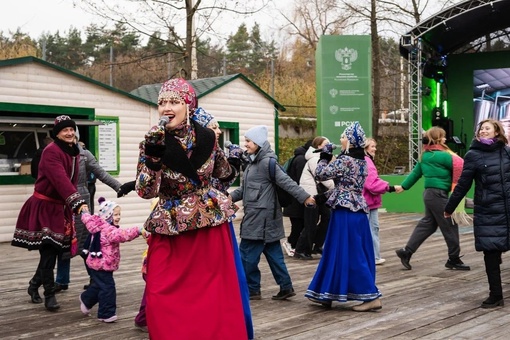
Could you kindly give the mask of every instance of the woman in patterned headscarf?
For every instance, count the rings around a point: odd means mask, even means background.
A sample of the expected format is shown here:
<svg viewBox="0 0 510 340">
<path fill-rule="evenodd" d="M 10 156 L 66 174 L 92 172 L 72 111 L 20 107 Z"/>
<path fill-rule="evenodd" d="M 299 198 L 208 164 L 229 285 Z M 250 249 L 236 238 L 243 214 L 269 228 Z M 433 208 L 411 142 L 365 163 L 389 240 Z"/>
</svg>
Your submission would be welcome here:
<svg viewBox="0 0 510 340">
<path fill-rule="evenodd" d="M 152 233 L 147 260 L 147 323 L 151 339 L 247 339 L 247 334 L 232 245 L 232 236 L 227 222 L 237 209 L 230 197 L 212 186 L 212 178 L 228 181 L 237 173 L 219 149 L 214 132 L 191 119 L 197 107 L 196 93 L 191 85 L 183 79 L 171 79 L 163 84 L 158 99 L 158 110 L 161 117 L 166 116 L 169 122 L 162 126 L 154 126 L 145 134 L 145 140 L 140 143 L 140 154 L 137 169 L 136 190 L 140 197 L 150 199 L 158 196 L 158 202 L 145 223 L 145 229 Z"/>
<path fill-rule="evenodd" d="M 383 308 L 380 299 L 381 294 L 375 284 L 376 270 L 370 225 L 367 217 L 368 207 L 363 196 L 363 189 L 367 174 L 367 163 L 364 158 L 365 134 L 362 128 L 358 122 L 353 122 L 342 134 L 340 139 L 342 151 L 336 160 L 332 161 L 332 147 L 325 147 L 329 152 L 322 152 L 315 173 L 316 180 L 321 181 L 333 179 L 336 187 L 329 191 L 329 196 L 326 203 L 332 210 L 326 238 L 323 248 L 323 255 L 305 296 L 312 301 L 330 308 L 333 301 L 345 302 L 351 299 L 364 302 L 351 308 L 356 311 L 369 311 Z"/>
</svg>

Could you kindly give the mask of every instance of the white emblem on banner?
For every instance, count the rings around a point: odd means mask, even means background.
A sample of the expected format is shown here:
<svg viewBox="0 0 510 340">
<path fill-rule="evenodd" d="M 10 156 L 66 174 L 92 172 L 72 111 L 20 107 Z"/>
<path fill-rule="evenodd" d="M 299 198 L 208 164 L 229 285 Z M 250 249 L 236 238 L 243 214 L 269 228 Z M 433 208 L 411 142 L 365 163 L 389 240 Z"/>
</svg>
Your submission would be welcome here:
<svg viewBox="0 0 510 340">
<path fill-rule="evenodd" d="M 345 48 L 336 50 L 335 55 L 336 60 L 341 63 L 341 66 L 343 70 L 350 70 L 352 67 L 352 63 L 357 60 L 358 56 L 358 51 L 354 49 L 345 47 L 347 48 Z"/>
</svg>

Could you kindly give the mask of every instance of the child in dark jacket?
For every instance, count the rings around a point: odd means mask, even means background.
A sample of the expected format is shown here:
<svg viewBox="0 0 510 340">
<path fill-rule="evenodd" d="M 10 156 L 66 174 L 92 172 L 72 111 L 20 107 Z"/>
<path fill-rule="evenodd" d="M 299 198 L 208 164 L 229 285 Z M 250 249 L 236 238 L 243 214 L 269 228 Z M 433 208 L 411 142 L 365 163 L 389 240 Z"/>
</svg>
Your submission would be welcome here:
<svg viewBox="0 0 510 340">
<path fill-rule="evenodd" d="M 79 296 L 81 312 L 86 315 L 90 315 L 90 309 L 97 303 L 99 303 L 98 314 L 98 320 L 103 322 L 110 323 L 117 320 L 116 309 L 116 295 L 115 282 L 113 278 L 113 272 L 119 268 L 120 258 L 120 243 L 131 241 L 143 233 L 143 227 L 135 227 L 123 229 L 119 228 L 119 224 L 121 216 L 121 209 L 119 205 L 112 201 L 106 201 L 102 196 L 98 201 L 100 204 L 98 215 L 91 215 L 88 213 L 82 213 L 81 219 L 91 234 L 89 240 L 85 241 L 89 252 L 86 262 L 90 270 L 92 282 L 88 288 Z"/>
</svg>

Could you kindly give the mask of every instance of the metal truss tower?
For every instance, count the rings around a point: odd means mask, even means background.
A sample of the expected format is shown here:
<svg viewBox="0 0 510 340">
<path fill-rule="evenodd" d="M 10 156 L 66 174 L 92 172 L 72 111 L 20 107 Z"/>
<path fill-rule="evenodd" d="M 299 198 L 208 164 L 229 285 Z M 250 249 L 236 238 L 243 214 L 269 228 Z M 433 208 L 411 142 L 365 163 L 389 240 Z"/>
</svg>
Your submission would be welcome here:
<svg viewBox="0 0 510 340">
<path fill-rule="evenodd" d="M 414 40 L 410 35 L 402 37 L 401 45 L 409 49 L 408 60 L 409 94 L 409 124 L 408 128 L 409 136 L 409 171 L 411 171 L 418 162 L 422 149 L 422 101 L 421 97 L 422 89 L 422 74 L 421 70 L 422 56 L 422 48 L 420 40 Z"/>
<path fill-rule="evenodd" d="M 464 53 L 467 49 L 471 49 L 484 45 L 490 34 L 494 35 L 498 31 L 502 31 L 495 36 L 507 35 L 509 26 L 507 17 L 510 10 L 510 0 L 466 0 L 452 6 L 421 22 L 406 34 L 402 36 L 400 41 L 401 53 L 408 61 L 409 90 L 408 94 L 409 104 L 409 170 L 413 169 L 418 162 L 422 149 L 422 69 L 423 63 L 431 58 L 436 58 L 453 53 Z M 469 26 L 479 21 L 485 25 L 478 25 L 475 30 Z"/>
</svg>

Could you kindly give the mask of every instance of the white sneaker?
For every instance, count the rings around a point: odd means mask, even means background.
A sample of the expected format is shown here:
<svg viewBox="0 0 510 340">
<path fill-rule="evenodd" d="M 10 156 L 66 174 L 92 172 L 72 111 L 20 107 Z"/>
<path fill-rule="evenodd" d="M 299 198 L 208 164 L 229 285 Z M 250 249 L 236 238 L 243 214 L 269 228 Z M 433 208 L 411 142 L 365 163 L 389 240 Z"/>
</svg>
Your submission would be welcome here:
<svg viewBox="0 0 510 340">
<path fill-rule="evenodd" d="M 288 256 L 294 256 L 295 250 L 288 241 L 284 241 L 283 240 L 282 245 Z"/>
<path fill-rule="evenodd" d="M 81 295 L 80 293 L 79 298 L 80 304 L 80 308 L 81 312 L 85 315 L 90 315 L 90 309 L 86 307 L 86 305 L 82 302 Z"/>
<path fill-rule="evenodd" d="M 386 260 L 382 258 L 378 259 L 376 259 L 375 262 L 376 265 L 383 265 L 381 264 L 385 263 Z"/>
<path fill-rule="evenodd" d="M 117 319 L 117 315 L 113 315 L 112 317 L 104 319 L 99 319 L 101 318 L 97 319 L 102 322 L 108 323 L 112 323 L 116 321 Z"/>
</svg>

